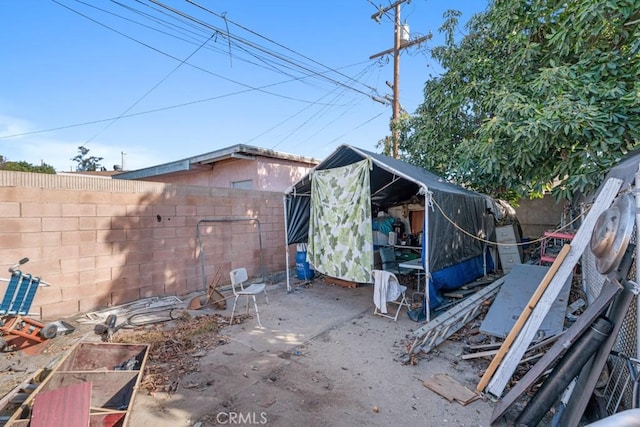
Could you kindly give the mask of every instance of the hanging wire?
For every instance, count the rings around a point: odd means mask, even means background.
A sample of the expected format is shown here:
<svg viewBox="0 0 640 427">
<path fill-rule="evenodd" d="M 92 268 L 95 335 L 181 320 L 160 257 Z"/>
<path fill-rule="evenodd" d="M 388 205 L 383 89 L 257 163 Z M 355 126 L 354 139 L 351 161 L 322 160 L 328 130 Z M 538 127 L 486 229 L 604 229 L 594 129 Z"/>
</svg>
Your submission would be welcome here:
<svg viewBox="0 0 640 427">
<path fill-rule="evenodd" d="M 495 242 L 480 238 L 467 231 L 462 228 L 453 220 L 449 217 L 435 200 L 434 198 L 430 198 L 433 205 L 437 207 L 437 208 L 446 220 L 452 224 L 455 228 L 467 236 L 483 243 L 498 246 L 506 246 L 510 247 L 515 246 L 525 246 L 542 242 L 547 238 L 543 237 L 534 240 L 520 243 L 503 243 Z M 579 216 L 573 220 L 565 225 L 554 230 L 554 232 L 559 232 L 564 230 L 577 221 L 583 217 Z M 591 208 L 587 208 L 584 213 L 586 214 Z"/>
</svg>

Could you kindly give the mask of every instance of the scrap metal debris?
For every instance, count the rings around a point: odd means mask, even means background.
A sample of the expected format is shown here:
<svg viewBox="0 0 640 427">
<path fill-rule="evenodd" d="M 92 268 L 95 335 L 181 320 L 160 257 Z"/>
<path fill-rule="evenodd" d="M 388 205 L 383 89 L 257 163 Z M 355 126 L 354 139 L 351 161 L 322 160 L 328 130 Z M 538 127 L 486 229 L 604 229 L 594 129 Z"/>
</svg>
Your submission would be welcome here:
<svg viewBox="0 0 640 427">
<path fill-rule="evenodd" d="M 229 317 L 218 314 L 207 314 L 192 318 L 184 316 L 169 324 L 155 324 L 130 330 L 123 330 L 113 338 L 113 342 L 128 343 L 150 343 L 149 355 L 140 387 L 146 389 L 151 395 L 161 391 L 170 394 L 176 391 L 181 379 L 186 375 L 199 370 L 199 362 L 205 350 L 228 343 L 231 340 L 227 336 L 220 334 L 220 330 L 229 324 Z M 239 324 L 249 317 L 248 315 L 235 315 L 233 324 Z"/>
</svg>

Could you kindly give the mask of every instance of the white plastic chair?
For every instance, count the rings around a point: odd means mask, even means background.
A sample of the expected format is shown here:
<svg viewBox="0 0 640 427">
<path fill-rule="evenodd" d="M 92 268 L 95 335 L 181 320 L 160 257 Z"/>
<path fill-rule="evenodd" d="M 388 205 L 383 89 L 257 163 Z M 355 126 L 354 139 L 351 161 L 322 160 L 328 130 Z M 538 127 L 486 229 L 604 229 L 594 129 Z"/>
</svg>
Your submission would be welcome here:
<svg viewBox="0 0 640 427">
<path fill-rule="evenodd" d="M 374 282 L 374 294 L 373 298 L 375 307 L 374 314 L 397 321 L 398 316 L 400 311 L 403 306 L 410 308 L 405 294 L 407 287 L 399 284 L 397 277 L 391 272 L 383 270 L 373 270 L 372 275 Z M 397 308 L 394 313 L 388 315 L 387 308 L 387 304 L 396 304 Z"/>
<path fill-rule="evenodd" d="M 253 298 L 254 305 L 256 313 L 257 321 L 259 328 L 263 328 L 260 320 L 258 307 L 256 301 L 256 295 L 260 293 L 264 293 L 267 305 L 268 303 L 268 299 L 266 291 L 266 284 L 262 283 L 252 284 L 245 288 L 244 284 L 248 279 L 246 268 L 238 268 L 231 271 L 230 274 L 232 289 L 235 297 L 230 322 L 230 324 L 233 324 L 233 319 L 236 307 L 237 301 L 240 296 L 247 296 L 247 307 L 246 312 L 249 313 L 249 297 Z"/>
</svg>

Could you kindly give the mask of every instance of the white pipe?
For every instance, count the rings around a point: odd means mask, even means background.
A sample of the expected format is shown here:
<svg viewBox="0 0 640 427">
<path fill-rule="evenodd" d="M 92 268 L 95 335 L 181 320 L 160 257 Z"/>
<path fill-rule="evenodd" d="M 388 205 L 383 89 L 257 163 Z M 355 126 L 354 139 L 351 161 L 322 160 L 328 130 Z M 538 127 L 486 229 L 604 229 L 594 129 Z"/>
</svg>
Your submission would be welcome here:
<svg viewBox="0 0 640 427">
<path fill-rule="evenodd" d="M 289 255 L 288 229 L 286 201 L 286 194 L 283 198 L 284 217 L 285 239 L 285 257 L 286 259 L 285 264 L 287 289 L 287 293 L 291 292 L 290 280 Z"/>
<path fill-rule="evenodd" d="M 429 246 L 430 240 L 428 223 L 429 225 L 429 207 L 432 207 L 431 200 L 426 200 L 431 198 L 432 194 L 429 192 L 427 187 L 423 185 L 422 188 L 424 192 L 425 202 L 425 211 L 423 228 L 424 238 L 424 242 L 425 242 L 423 250 L 425 275 L 425 288 L 426 314 L 426 322 L 430 322 L 430 306 L 429 283 L 431 276 L 429 258 Z"/>
</svg>

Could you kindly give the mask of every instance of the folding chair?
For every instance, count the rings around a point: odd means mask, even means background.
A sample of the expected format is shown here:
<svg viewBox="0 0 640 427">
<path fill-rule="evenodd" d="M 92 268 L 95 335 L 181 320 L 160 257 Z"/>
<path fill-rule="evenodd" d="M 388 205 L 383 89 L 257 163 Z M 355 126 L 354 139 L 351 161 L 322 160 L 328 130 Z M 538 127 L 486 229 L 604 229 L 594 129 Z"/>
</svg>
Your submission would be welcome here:
<svg viewBox="0 0 640 427">
<path fill-rule="evenodd" d="M 375 307 L 374 314 L 397 321 L 400 310 L 404 305 L 409 310 L 409 305 L 406 298 L 406 286 L 400 285 L 396 276 L 392 272 L 381 270 L 373 270 L 372 274 L 374 281 L 374 294 L 373 298 Z M 398 307 L 393 314 L 389 314 L 387 304 L 394 304 Z"/>
<path fill-rule="evenodd" d="M 247 296 L 247 307 L 246 312 L 249 313 L 249 297 L 253 298 L 254 305 L 256 313 L 257 321 L 259 328 L 262 328 L 259 315 L 258 307 L 256 301 L 256 294 L 264 293 L 267 305 L 268 303 L 268 299 L 266 291 L 266 284 L 262 283 L 256 284 L 252 284 L 245 288 L 244 284 L 248 279 L 246 268 L 239 268 L 231 271 L 230 276 L 232 285 L 232 289 L 235 297 L 230 322 L 232 324 L 238 298 L 241 296 Z"/>
<path fill-rule="evenodd" d="M 405 268 L 399 268 L 399 264 L 396 259 L 395 250 L 393 247 L 381 247 L 379 250 L 380 257 L 382 265 L 382 269 L 390 272 L 397 275 L 401 275 L 412 274 L 413 270 Z"/>
</svg>

